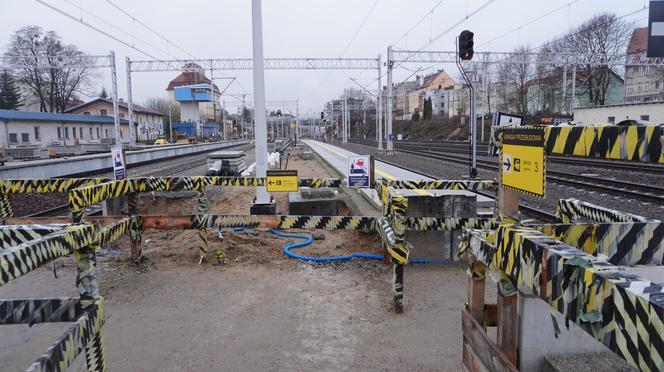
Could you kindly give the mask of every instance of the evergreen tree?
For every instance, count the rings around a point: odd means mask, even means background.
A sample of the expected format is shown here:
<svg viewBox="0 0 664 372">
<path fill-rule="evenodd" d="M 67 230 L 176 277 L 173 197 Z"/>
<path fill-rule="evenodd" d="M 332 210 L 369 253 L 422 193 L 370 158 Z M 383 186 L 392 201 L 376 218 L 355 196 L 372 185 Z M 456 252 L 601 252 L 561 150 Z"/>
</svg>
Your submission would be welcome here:
<svg viewBox="0 0 664 372">
<path fill-rule="evenodd" d="M 419 121 L 420 119 L 420 115 L 418 111 L 416 111 L 412 114 L 411 119 L 413 121 Z"/>
<path fill-rule="evenodd" d="M 23 105 L 21 98 L 20 92 L 16 84 L 14 77 L 5 69 L 0 75 L 0 109 L 5 109 L 16 110 Z"/>
<path fill-rule="evenodd" d="M 432 101 L 430 96 L 429 98 L 425 99 L 424 103 L 423 112 L 423 120 L 431 120 L 432 118 Z"/>
<path fill-rule="evenodd" d="M 106 87 L 102 87 L 102 89 L 99 94 L 99 97 L 105 99 L 109 98 L 108 97 L 108 94 L 105 88 Z"/>
</svg>

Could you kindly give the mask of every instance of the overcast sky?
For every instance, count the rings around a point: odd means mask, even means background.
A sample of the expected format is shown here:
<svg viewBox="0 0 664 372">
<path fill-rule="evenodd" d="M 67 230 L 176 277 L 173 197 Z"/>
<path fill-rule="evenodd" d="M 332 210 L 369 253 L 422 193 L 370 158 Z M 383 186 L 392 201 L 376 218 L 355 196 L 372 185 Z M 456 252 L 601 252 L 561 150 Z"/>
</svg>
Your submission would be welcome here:
<svg viewBox="0 0 664 372">
<path fill-rule="evenodd" d="M 488 0 L 445 0 L 431 13 L 431 9 L 441 0 L 263 0 L 264 53 L 266 57 L 343 57 L 376 58 L 379 53 L 385 57 L 386 47 L 398 41 L 397 49 L 419 49 L 484 4 Z M 251 0 L 110 0 L 115 4 L 171 41 L 171 45 L 104 0 L 43 0 L 48 3 L 102 29 L 160 59 L 187 58 L 185 52 L 177 48 L 174 43 L 197 58 L 251 58 Z M 598 13 L 608 11 L 621 16 L 647 6 L 646 0 L 495 0 L 489 5 L 428 46 L 427 50 L 454 50 L 454 36 L 465 28 L 475 32 L 476 51 L 508 51 L 519 45 L 537 46 Z M 118 64 L 119 90 L 121 97 L 126 97 L 125 56 L 135 59 L 150 59 L 137 51 L 107 37 L 32 0 L 0 0 L 3 20 L 0 24 L 0 44 L 4 50 L 13 32 L 22 26 L 37 25 L 60 34 L 65 42 L 74 44 L 89 54 L 108 54 L 109 49 L 115 51 Z M 268 100 L 299 100 L 301 113 L 318 112 L 324 102 L 341 94 L 344 87 L 354 86 L 349 78 L 353 77 L 376 88 L 375 71 L 310 71 L 266 70 L 266 94 Z M 133 74 L 134 99 L 139 103 L 152 96 L 165 96 L 166 83 L 178 73 L 151 72 Z M 230 94 L 252 93 L 251 71 L 228 72 L 222 74 L 238 77 L 228 90 Z M 456 78 L 457 72 L 455 65 L 435 66 L 412 63 L 395 72 L 395 82 L 399 82 L 420 67 L 429 71 L 442 67 Z M 489 43 L 485 43 L 566 4 L 569 6 Z M 625 19 L 646 26 L 647 9 Z M 98 84 L 110 88 L 110 74 L 106 71 Z M 427 14 L 427 18 L 403 38 L 405 33 Z M 229 109 L 236 98 L 224 97 Z M 216 81 L 223 88 L 224 81 Z"/>
</svg>

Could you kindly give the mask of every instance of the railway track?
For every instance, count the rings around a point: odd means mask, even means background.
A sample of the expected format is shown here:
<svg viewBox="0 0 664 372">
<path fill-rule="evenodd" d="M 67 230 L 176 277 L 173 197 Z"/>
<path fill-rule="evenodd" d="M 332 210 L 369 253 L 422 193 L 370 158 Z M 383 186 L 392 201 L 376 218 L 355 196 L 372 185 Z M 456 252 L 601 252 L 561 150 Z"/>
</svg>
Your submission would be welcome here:
<svg viewBox="0 0 664 372">
<path fill-rule="evenodd" d="M 553 163 L 594 168 L 601 168 L 617 170 L 634 171 L 664 174 L 664 166 L 639 163 L 635 162 L 616 161 L 595 159 L 577 158 L 561 156 L 556 156 L 548 155 L 547 160 Z M 446 141 L 442 142 L 424 141 L 402 141 L 393 143 L 396 150 L 425 150 L 448 153 L 460 154 L 469 157 L 470 155 L 469 143 L 464 141 Z M 488 143 L 479 142 L 477 146 L 478 159 L 491 159 L 495 157 L 488 156 Z M 373 146 L 378 144 L 374 141 L 361 141 L 357 140 L 353 142 Z"/>
<path fill-rule="evenodd" d="M 613 179 L 607 179 L 573 173 L 547 170 L 547 181 L 583 189 L 588 189 L 610 194 L 629 197 L 635 199 L 662 204 L 664 204 L 664 188 L 657 186 Z M 399 151 L 405 153 L 457 164 L 470 165 L 470 159 L 466 156 L 458 156 L 445 153 L 439 149 L 435 149 L 418 147 L 411 147 L 402 145 L 397 147 Z M 497 163 L 497 158 L 479 159 L 478 156 L 477 167 L 496 172 L 500 169 Z"/>
<path fill-rule="evenodd" d="M 160 177 L 171 177 L 180 175 L 202 166 L 206 164 L 207 160 L 207 154 L 193 155 L 176 160 L 172 160 L 166 163 L 156 163 L 163 166 L 152 166 L 149 168 L 140 168 L 137 173 L 136 169 L 129 175 L 132 177 L 147 177 L 151 176 Z M 70 214 L 69 207 L 67 204 L 61 204 L 27 215 L 27 217 L 38 217 L 61 216 Z M 101 206 L 93 206 L 86 209 L 86 215 L 90 216 L 99 215 L 103 212 Z M 111 178 L 113 174 L 97 174 L 97 176 Z M 242 151 L 248 150 L 251 146 L 245 146 L 238 149 Z"/>
<path fill-rule="evenodd" d="M 519 208 L 520 212 L 524 214 L 537 219 L 544 222 L 557 222 L 557 216 L 544 210 L 533 207 L 528 205 L 524 203 L 520 203 Z M 408 171 L 430 178 L 435 179 L 439 179 L 440 177 L 415 170 L 409 168 Z M 495 200 L 496 196 L 493 194 L 480 191 L 472 191 L 475 193 Z M 395 167 L 404 168 L 402 165 L 381 159 L 380 162 L 386 163 Z"/>
</svg>

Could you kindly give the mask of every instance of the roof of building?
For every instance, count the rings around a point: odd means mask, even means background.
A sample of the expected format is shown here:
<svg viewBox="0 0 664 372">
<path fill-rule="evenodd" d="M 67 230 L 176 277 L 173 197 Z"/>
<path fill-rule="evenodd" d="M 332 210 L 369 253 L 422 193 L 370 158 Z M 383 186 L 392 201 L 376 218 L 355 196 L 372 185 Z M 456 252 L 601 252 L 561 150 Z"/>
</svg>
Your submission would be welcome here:
<svg viewBox="0 0 664 372">
<path fill-rule="evenodd" d="M 628 53 L 632 54 L 633 53 L 639 53 L 643 52 L 647 50 L 648 42 L 648 30 L 647 26 L 642 28 L 636 28 L 633 32 L 630 42 L 628 46 Z"/>
<path fill-rule="evenodd" d="M 210 84 L 210 79 L 205 76 L 205 74 L 200 71 L 196 70 L 188 70 L 184 71 L 174 79 L 170 81 L 166 89 L 168 91 L 172 90 L 176 87 L 203 83 Z M 219 90 L 215 83 L 214 88 L 217 94 Z"/>
<path fill-rule="evenodd" d="M 39 112 L 7 110 L 1 109 L 0 112 L 0 120 L 5 121 L 42 121 L 65 122 L 97 123 L 105 123 L 114 124 L 114 119 L 110 116 L 87 115 Z M 124 119 L 120 119 L 121 124 L 126 124 L 129 122 Z"/>
<path fill-rule="evenodd" d="M 99 102 L 103 102 L 108 104 L 112 106 L 112 100 L 99 97 L 92 100 L 76 106 L 70 108 L 64 111 L 66 113 L 72 113 L 76 111 L 79 111 Z M 148 108 L 142 106 L 134 103 L 133 106 L 133 110 L 134 112 L 160 116 L 164 116 L 161 112 Z M 123 108 L 128 110 L 128 103 L 121 99 L 118 103 L 119 107 Z"/>
<path fill-rule="evenodd" d="M 445 88 L 451 86 L 455 84 L 454 80 L 443 70 L 440 70 L 436 72 L 429 75 L 424 76 L 422 83 L 420 87 L 427 87 L 433 84 L 436 79 L 442 77 L 444 82 L 441 84 L 441 88 Z"/>
</svg>

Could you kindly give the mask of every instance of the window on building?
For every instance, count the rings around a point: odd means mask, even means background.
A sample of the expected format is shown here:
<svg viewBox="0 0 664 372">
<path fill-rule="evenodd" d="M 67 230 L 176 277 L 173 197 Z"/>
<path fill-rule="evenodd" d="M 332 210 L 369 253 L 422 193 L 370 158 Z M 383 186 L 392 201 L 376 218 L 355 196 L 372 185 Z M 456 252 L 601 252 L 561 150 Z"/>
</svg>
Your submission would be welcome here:
<svg viewBox="0 0 664 372">
<path fill-rule="evenodd" d="M 82 114 L 86 115 L 90 115 L 90 112 L 87 112 L 87 111 Z"/>
<path fill-rule="evenodd" d="M 615 116 L 609 116 L 607 121 L 609 122 L 607 123 L 615 123 Z"/>
<path fill-rule="evenodd" d="M 40 127 L 36 126 L 32 129 L 34 129 L 34 135 L 35 141 L 39 141 L 41 140 L 40 133 Z"/>
<path fill-rule="evenodd" d="M 107 129 L 105 129 L 105 138 L 109 138 L 109 130 Z"/>
<path fill-rule="evenodd" d="M 649 121 L 650 119 L 649 120 L 649 115 L 642 115 L 641 114 L 640 119 L 644 121 Z"/>
<path fill-rule="evenodd" d="M 97 127 L 96 130 L 97 139 L 100 139 L 100 128 Z"/>
<path fill-rule="evenodd" d="M 642 92 L 643 90 L 643 83 L 638 83 L 637 86 L 637 92 Z"/>
<path fill-rule="evenodd" d="M 70 138 L 69 133 L 69 127 L 65 127 L 65 139 L 69 139 Z"/>
<path fill-rule="evenodd" d="M 119 114 L 120 119 L 121 118 L 124 118 L 124 114 L 120 113 L 122 114 Z"/>
<path fill-rule="evenodd" d="M 62 139 L 62 129 L 63 128 L 59 127 L 57 129 L 57 135 L 58 139 Z"/>
<path fill-rule="evenodd" d="M 29 133 L 21 133 L 21 142 L 27 143 L 30 142 L 29 137 Z"/>
<path fill-rule="evenodd" d="M 18 135 L 15 133 L 9 133 L 9 142 L 12 143 L 18 143 Z"/>
<path fill-rule="evenodd" d="M 94 139 L 93 133 L 93 129 L 91 126 L 89 129 L 89 137 L 90 139 Z"/>
<path fill-rule="evenodd" d="M 101 109 L 100 112 L 101 115 L 107 115 L 107 110 L 105 109 Z"/>
<path fill-rule="evenodd" d="M 79 138 L 81 139 L 85 138 L 83 136 L 83 127 L 79 127 Z"/>
</svg>

